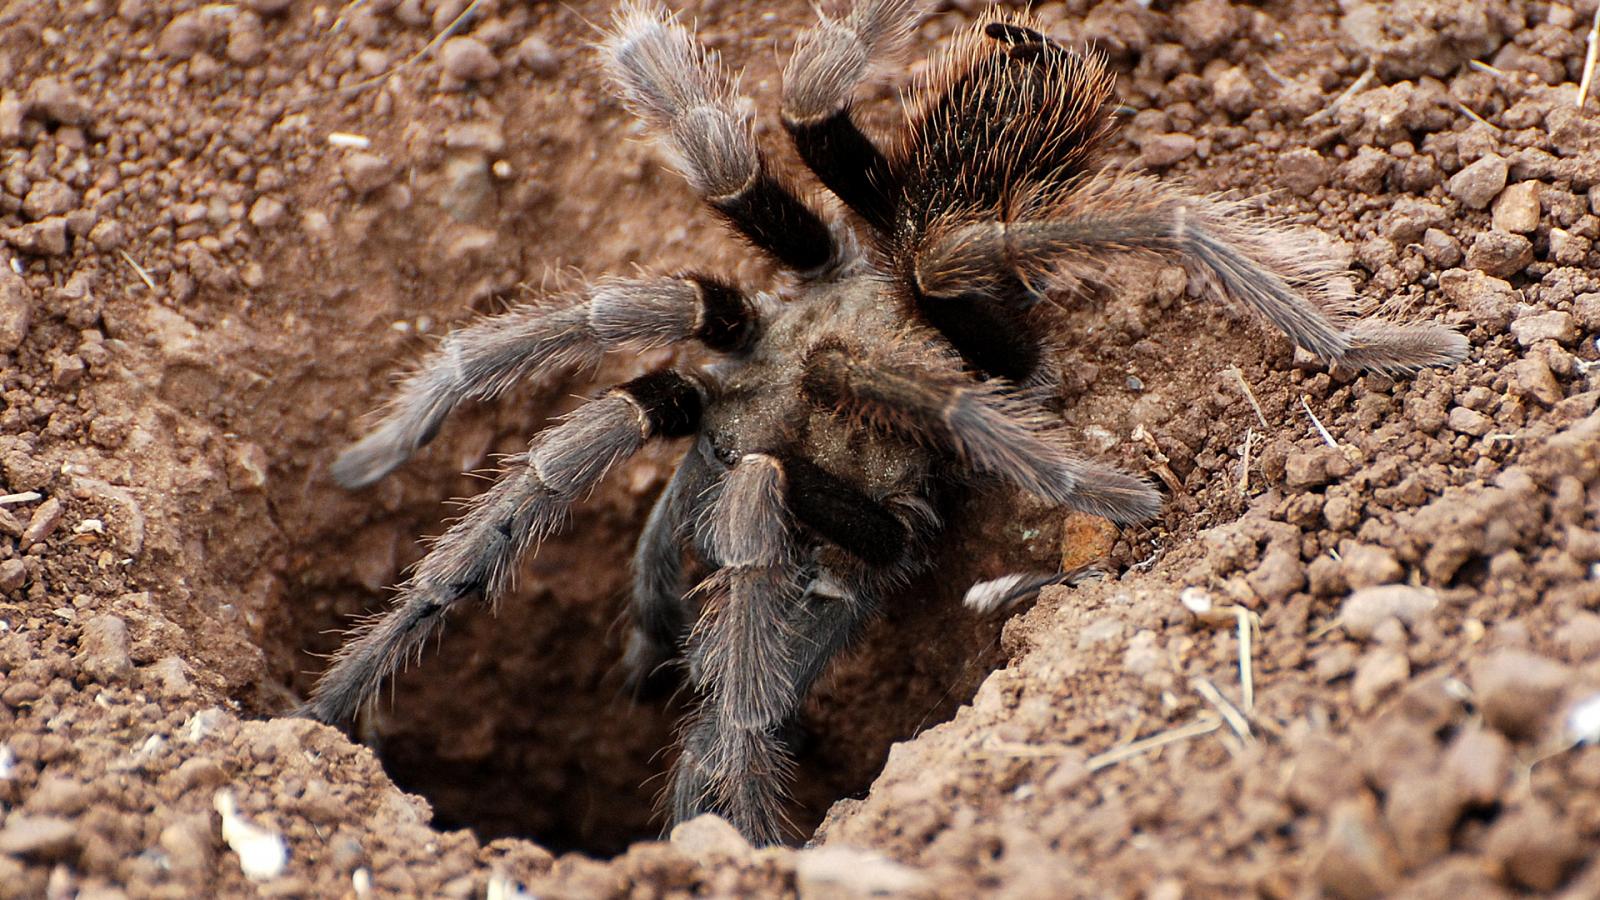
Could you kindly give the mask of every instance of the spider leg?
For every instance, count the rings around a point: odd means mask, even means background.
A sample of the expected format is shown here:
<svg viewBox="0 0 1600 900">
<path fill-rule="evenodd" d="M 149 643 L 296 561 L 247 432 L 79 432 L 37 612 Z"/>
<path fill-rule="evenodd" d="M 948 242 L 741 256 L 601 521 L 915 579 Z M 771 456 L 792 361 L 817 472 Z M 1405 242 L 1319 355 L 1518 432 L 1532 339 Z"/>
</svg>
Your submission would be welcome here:
<svg viewBox="0 0 1600 900">
<path fill-rule="evenodd" d="M 838 258 L 840 248 L 825 222 L 767 167 L 754 139 L 751 113 L 738 105 L 736 81 L 681 23 L 652 0 L 636 0 L 622 5 L 600 50 L 611 75 L 629 109 L 658 131 L 682 173 L 709 204 L 750 241 L 799 274 L 826 272 Z"/>
<path fill-rule="evenodd" d="M 908 37 L 918 17 L 919 0 L 847 0 L 833 5 L 840 10 L 819 9 L 819 22 L 800 34 L 783 73 L 782 119 L 802 159 L 828 189 L 878 231 L 889 232 L 894 220 L 897 188 L 883 151 L 854 123 L 850 107 L 852 93 L 875 59 L 893 52 Z"/>
<path fill-rule="evenodd" d="M 690 626 L 689 608 L 684 596 L 687 588 L 683 575 L 684 536 L 696 501 L 713 476 L 698 447 L 689 450 L 653 507 L 639 539 L 633 559 L 632 628 L 624 658 L 629 687 L 636 694 L 641 693 L 664 664 L 677 657 Z"/>
<path fill-rule="evenodd" d="M 929 360 L 861 356 L 835 344 L 824 343 L 809 354 L 801 385 L 815 401 L 840 409 L 873 423 L 954 452 L 975 471 L 996 476 L 1051 501 L 1127 523 L 1145 520 L 1159 512 L 1160 495 L 1143 480 L 1071 454 L 1060 422 L 992 381 L 980 384 Z"/>
<path fill-rule="evenodd" d="M 679 277 L 612 278 L 599 281 L 584 292 L 553 303 L 521 305 L 451 332 L 400 386 L 379 423 L 366 436 L 342 453 L 330 470 L 336 481 L 348 488 L 361 488 L 382 478 L 432 439 L 452 409 L 465 399 L 491 399 L 521 379 L 544 368 L 596 361 L 601 351 L 629 344 L 652 346 L 694 339 L 717 351 L 737 352 L 747 347 L 761 326 L 755 305 L 739 291 L 710 276 L 690 275 Z"/>
<path fill-rule="evenodd" d="M 1303 349 L 1332 364 L 1394 373 L 1453 364 L 1466 356 L 1467 340 L 1447 327 L 1429 324 L 1400 324 L 1355 317 L 1348 285 L 1340 276 L 1338 265 L 1315 245 L 1291 231 L 1275 229 L 1246 215 L 1236 204 L 1189 195 L 1147 176 L 1103 173 L 1043 201 L 1014 219 L 962 224 L 932 236 L 916 261 L 916 280 L 928 292 L 999 289 L 1013 276 L 1042 281 L 1087 281 L 1104 268 L 1105 254 L 1118 252 L 1151 254 L 1179 261 L 1214 294 L 1240 303 L 1264 317 Z"/>
<path fill-rule="evenodd" d="M 808 355 L 801 386 L 813 400 L 846 411 L 868 421 L 953 452 L 973 470 L 1002 479 L 1050 501 L 1126 524 L 1148 520 L 1160 511 L 1160 495 L 1147 482 L 1116 469 L 1084 459 L 1069 451 L 1060 421 L 1005 390 L 998 381 L 979 383 L 931 362 L 879 355 L 874 360 L 852 352 L 839 344 L 823 343 Z"/>
<path fill-rule="evenodd" d="M 442 625 L 444 614 L 460 599 L 474 595 L 492 603 L 511 581 L 519 555 L 557 529 L 571 503 L 591 489 L 611 468 L 637 451 L 648 438 L 690 435 L 698 426 L 702 400 L 699 386 L 682 375 L 669 371 L 639 377 L 580 407 L 564 421 L 535 438 L 528 451 L 511 458 L 501 479 L 469 503 L 464 515 L 439 537 L 404 585 L 388 613 L 359 625 L 317 684 L 310 699 L 297 713 L 330 723 L 347 722 L 386 677 Z"/>
<path fill-rule="evenodd" d="M 794 508 L 793 500 L 820 491 L 829 493 L 844 482 L 818 480 L 813 473 L 799 474 L 810 463 L 753 453 L 742 458 L 729 475 L 708 519 L 709 544 L 722 567 L 702 586 L 706 608 L 691 638 L 691 674 L 704 699 L 700 710 L 687 726 L 672 788 L 673 821 L 682 821 L 708 810 L 723 814 L 752 841 L 765 844 L 780 839 L 784 787 L 792 762 L 782 736 L 817 677 L 874 612 L 873 593 L 863 584 L 846 588 L 838 578 L 820 574 L 804 585 L 793 532 L 796 524 L 827 534 L 852 534 L 852 526 L 840 521 L 859 517 L 892 525 L 898 543 L 891 547 L 882 533 L 872 542 L 870 570 L 893 571 L 907 560 L 934 526 L 927 504 L 907 497 L 880 504 L 849 488 L 823 502 L 826 507 Z"/>
<path fill-rule="evenodd" d="M 782 781 L 787 778 L 790 761 L 775 736 L 776 728 L 798 702 L 791 670 L 793 637 L 788 633 L 788 608 L 799 594 L 799 566 L 792 549 L 789 514 L 783 502 L 784 474 L 777 459 L 765 454 L 745 454 L 728 474 L 704 524 L 708 548 L 720 568 L 697 588 L 704 610 L 690 640 L 690 676 L 703 696 L 702 708 L 689 727 L 674 784 L 674 819 L 678 822 L 708 808 L 725 814 L 742 833 L 766 844 L 778 839 Z"/>
</svg>

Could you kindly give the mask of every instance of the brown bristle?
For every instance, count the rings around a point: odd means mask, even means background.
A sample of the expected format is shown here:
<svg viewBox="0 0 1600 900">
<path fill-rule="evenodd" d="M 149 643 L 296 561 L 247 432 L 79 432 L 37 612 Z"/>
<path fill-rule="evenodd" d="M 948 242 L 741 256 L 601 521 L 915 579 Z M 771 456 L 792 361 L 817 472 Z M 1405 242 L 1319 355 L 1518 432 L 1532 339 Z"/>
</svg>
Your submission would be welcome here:
<svg viewBox="0 0 1600 900">
<path fill-rule="evenodd" d="M 932 224 L 1009 218 L 1017 201 L 1054 191 L 1089 170 L 1111 122 L 1107 105 L 1114 85 L 1099 54 L 1073 52 L 1040 35 L 1038 23 L 1028 14 L 995 15 L 958 35 L 933 61 L 913 91 L 906 126 L 887 154 L 902 190 L 899 240 L 917 242 Z"/>
</svg>

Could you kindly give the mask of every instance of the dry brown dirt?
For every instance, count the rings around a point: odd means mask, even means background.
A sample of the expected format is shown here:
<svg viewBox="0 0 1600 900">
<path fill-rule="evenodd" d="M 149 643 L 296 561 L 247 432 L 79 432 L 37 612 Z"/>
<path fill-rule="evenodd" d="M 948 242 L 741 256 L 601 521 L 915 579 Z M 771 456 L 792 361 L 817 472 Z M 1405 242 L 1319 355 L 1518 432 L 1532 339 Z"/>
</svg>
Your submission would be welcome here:
<svg viewBox="0 0 1600 900">
<path fill-rule="evenodd" d="M 1329 374 L 1244 317 L 1187 295 L 1181 270 L 1122 265 L 1064 312 L 1065 412 L 1090 447 L 1164 482 L 1172 495 L 1159 522 L 1115 537 L 1111 579 L 1047 595 L 1009 623 L 967 615 L 955 601 L 971 580 L 1112 543 L 1095 528 L 986 496 L 940 545 L 941 572 L 911 589 L 809 704 L 794 815 L 806 849 L 751 850 L 707 820 L 663 843 L 653 805 L 677 707 L 625 698 L 617 669 L 627 549 L 678 448 L 647 451 L 578 510 L 568 535 L 545 545 L 499 613 L 466 612 L 351 740 L 330 728 L 283 718 L 354 615 L 374 609 L 479 470 L 599 385 L 667 362 L 663 353 L 547 376 L 499 404 L 464 411 L 429 450 L 373 490 L 341 493 L 325 472 L 399 368 L 454 324 L 563 279 L 645 266 L 712 268 L 756 284 L 773 274 L 716 227 L 606 91 L 587 47 L 607 4 L 444 0 L 201 3 L 15 0 L 0 10 L 0 512 L 0 897 L 495 896 L 647 897 L 691 894 L 1372 897 L 1600 896 L 1600 749 L 1573 741 L 1572 708 L 1600 688 L 1600 272 L 1600 102 L 1574 105 L 1594 0 L 1208 0 L 1039 3 L 1053 33 L 1107 50 L 1129 113 L 1113 153 L 1331 236 L 1369 305 L 1457 324 L 1473 343 L 1468 364 L 1403 380 Z M 790 163 L 773 115 L 779 61 L 810 13 L 801 2 L 708 2 L 690 11 L 708 42 L 747 71 L 764 141 Z M 1194 616 L 1179 597 L 1258 614 L 1248 731 L 1220 723 L 1210 690 L 1241 706 L 1238 631 Z M 220 791 L 288 848 L 282 872 L 252 883 L 215 807 Z M 980 12 L 961 1 L 943 5 L 918 32 L 916 57 Z M 870 88 L 869 119 L 882 122 L 916 66 L 892 66 Z"/>
</svg>

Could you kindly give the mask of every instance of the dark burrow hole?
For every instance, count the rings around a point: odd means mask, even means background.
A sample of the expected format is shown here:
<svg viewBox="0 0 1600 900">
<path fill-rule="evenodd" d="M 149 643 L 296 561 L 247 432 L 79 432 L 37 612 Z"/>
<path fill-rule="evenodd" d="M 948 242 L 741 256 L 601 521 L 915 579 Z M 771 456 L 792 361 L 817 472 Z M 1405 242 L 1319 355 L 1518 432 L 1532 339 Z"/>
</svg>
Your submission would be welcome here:
<svg viewBox="0 0 1600 900">
<path fill-rule="evenodd" d="M 623 852 L 635 841 L 660 838 L 665 821 L 656 804 L 674 756 L 675 724 L 690 706 L 688 691 L 638 702 L 626 694 L 619 663 L 626 634 L 624 612 L 631 548 L 655 488 L 636 498 L 614 489 L 577 509 L 568 529 L 523 563 L 517 589 L 494 612 L 469 604 L 451 613 L 443 634 L 385 693 L 353 735 L 373 748 L 397 785 L 430 801 L 437 829 L 471 828 L 483 842 L 503 837 L 528 838 L 555 852 L 576 851 L 603 858 Z M 1001 619 L 974 616 L 959 605 L 968 584 L 1020 563 L 1018 547 L 1029 546 L 1045 561 L 1057 552 L 1058 531 L 1025 527 L 1002 498 L 987 498 L 994 514 L 966 517 L 939 540 L 939 566 L 886 603 L 886 610 L 853 651 L 840 658 L 807 703 L 800 722 L 791 814 L 796 842 L 809 838 L 837 799 L 864 796 L 894 743 L 949 719 L 1002 660 Z M 353 615 L 382 610 L 388 597 L 355 587 L 344 582 L 296 600 L 298 610 L 319 612 L 298 618 L 270 654 L 293 662 L 279 670 L 303 698 L 325 662 L 308 654 L 332 652 Z M 337 573 L 341 563 L 333 558 L 323 570 Z"/>
</svg>

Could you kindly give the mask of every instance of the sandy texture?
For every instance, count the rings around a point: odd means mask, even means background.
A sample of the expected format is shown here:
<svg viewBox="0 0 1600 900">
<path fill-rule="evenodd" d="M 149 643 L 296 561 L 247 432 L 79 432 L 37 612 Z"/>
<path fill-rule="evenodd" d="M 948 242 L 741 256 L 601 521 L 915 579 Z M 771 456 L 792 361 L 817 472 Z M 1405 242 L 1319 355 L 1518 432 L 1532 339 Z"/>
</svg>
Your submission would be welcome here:
<svg viewBox="0 0 1600 900">
<path fill-rule="evenodd" d="M 754 893 L 1054 896 L 1491 897 L 1532 891 L 1600 895 L 1600 749 L 1570 746 L 1569 712 L 1600 687 L 1600 353 L 1600 106 L 1573 106 L 1593 3 L 1510 0 L 1070 2 L 1038 6 L 1056 34 L 1106 49 L 1130 112 L 1114 154 L 1328 235 L 1372 308 L 1457 324 L 1473 343 L 1467 365 L 1402 381 L 1329 374 L 1235 311 L 1190 299 L 1180 269 L 1118 264 L 1106 290 L 1063 300 L 1064 412 L 1094 452 L 1160 479 L 1172 494 L 1160 521 L 1119 534 L 1002 496 L 982 497 L 940 545 L 941 572 L 910 589 L 808 706 L 795 814 L 814 849 L 754 851 L 709 819 L 662 843 L 652 807 L 679 706 L 625 698 L 618 669 L 627 549 L 679 448 L 647 451 L 579 508 L 568 535 L 545 546 L 496 617 L 468 610 L 352 741 L 330 728 L 272 717 L 301 697 L 350 616 L 379 609 L 391 584 L 483 468 L 596 387 L 670 362 L 668 353 L 615 358 L 595 373 L 552 372 L 496 405 L 462 410 L 430 449 L 379 486 L 350 495 L 331 484 L 326 466 L 431 335 L 581 271 L 703 267 L 758 284 L 772 273 L 718 229 L 606 91 L 586 46 L 604 3 L 528 4 L 455 0 L 214 4 L 99 1 L 0 8 L 0 660 L 0 897 L 481 896 L 521 881 L 549 897 Z M 704 38 L 747 72 L 764 142 L 792 164 L 775 119 L 778 65 L 809 9 L 711 2 L 694 11 Z M 1054 590 L 1009 623 L 967 615 L 955 602 L 973 579 L 1104 550 L 1119 573 L 1101 584 Z M 1233 615 L 1196 617 L 1179 598 L 1259 615 L 1248 731 L 1222 723 L 1208 693 L 1242 705 Z M 899 65 L 870 85 L 867 121 L 883 122 L 914 67 Z M 949 3 L 918 31 L 919 54 L 978 12 Z M 1197 734 L 1117 762 L 1103 754 L 1189 725 Z"/>
</svg>

